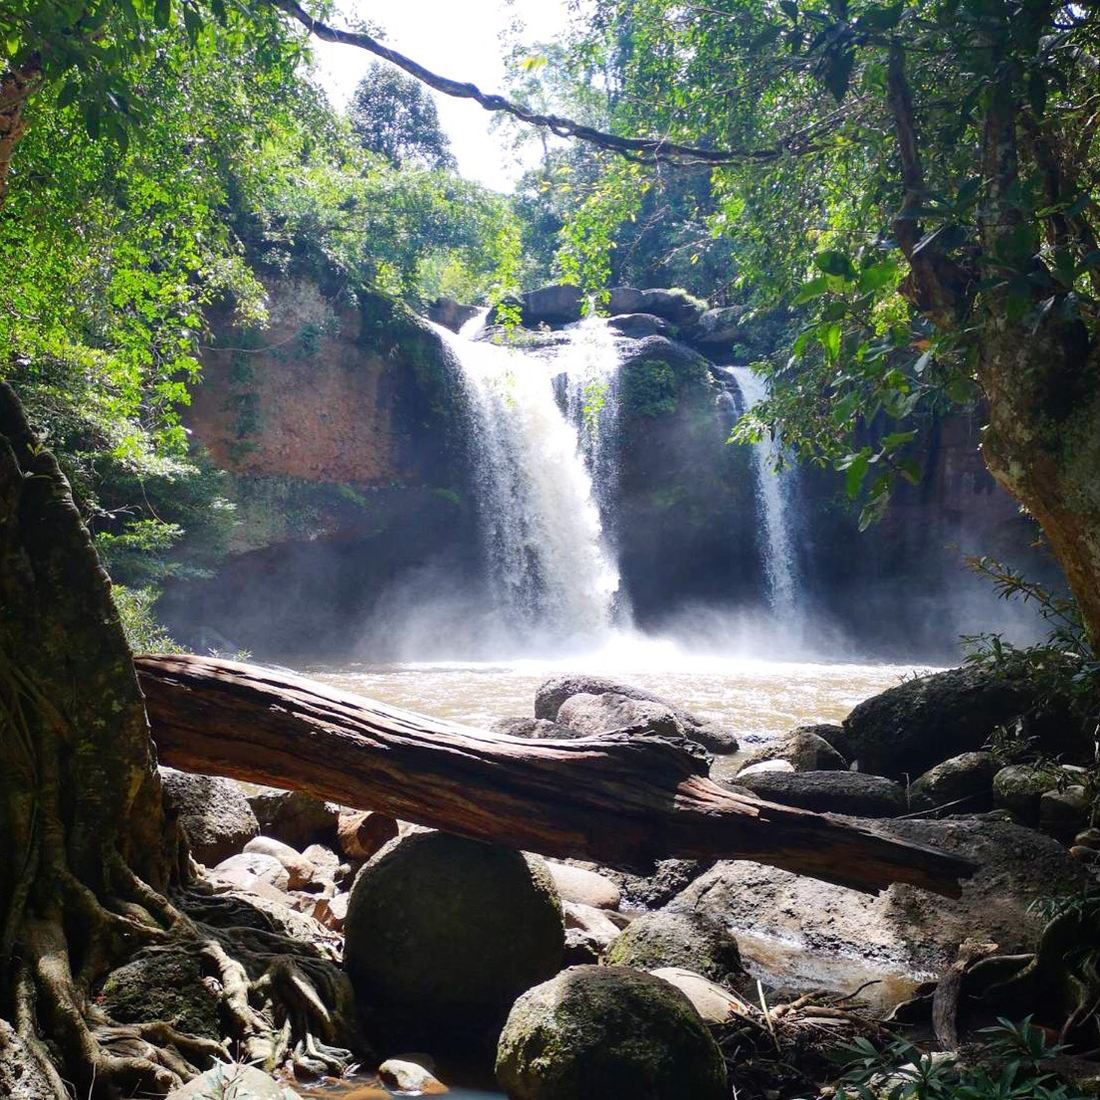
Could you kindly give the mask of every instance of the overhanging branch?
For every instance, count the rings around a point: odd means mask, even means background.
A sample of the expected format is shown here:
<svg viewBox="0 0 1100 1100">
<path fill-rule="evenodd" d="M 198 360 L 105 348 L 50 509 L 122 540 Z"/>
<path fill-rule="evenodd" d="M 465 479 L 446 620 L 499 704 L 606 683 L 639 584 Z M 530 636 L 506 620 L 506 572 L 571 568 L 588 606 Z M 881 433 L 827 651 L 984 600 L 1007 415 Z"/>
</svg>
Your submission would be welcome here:
<svg viewBox="0 0 1100 1100">
<path fill-rule="evenodd" d="M 448 96 L 472 100 L 488 111 L 508 114 L 527 124 L 547 130 L 561 137 L 578 139 L 643 163 L 671 162 L 683 165 L 720 166 L 744 163 L 768 163 L 786 156 L 814 152 L 817 147 L 811 137 L 817 126 L 802 130 L 769 147 L 713 149 L 681 144 L 662 138 L 638 138 L 615 135 L 558 115 L 540 114 L 504 96 L 484 92 L 472 83 L 454 80 L 435 73 L 363 32 L 335 28 L 309 14 L 296 0 L 269 0 L 278 8 L 294 18 L 317 37 L 325 41 L 355 46 L 392 63 L 428 86 Z"/>
</svg>

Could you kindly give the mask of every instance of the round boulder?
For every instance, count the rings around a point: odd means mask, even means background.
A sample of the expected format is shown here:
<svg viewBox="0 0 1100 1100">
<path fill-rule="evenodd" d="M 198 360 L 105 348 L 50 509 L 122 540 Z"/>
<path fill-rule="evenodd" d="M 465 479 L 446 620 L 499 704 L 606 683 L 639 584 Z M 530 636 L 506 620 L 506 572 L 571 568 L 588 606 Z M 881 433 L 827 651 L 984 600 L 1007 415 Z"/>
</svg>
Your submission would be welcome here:
<svg viewBox="0 0 1100 1100">
<path fill-rule="evenodd" d="M 656 911 L 639 916 L 626 927 L 609 946 L 606 957 L 609 964 L 647 970 L 671 967 L 687 968 L 723 985 L 734 985 L 745 976 L 737 940 L 720 923 L 703 913 Z"/>
<path fill-rule="evenodd" d="M 1055 770 L 1024 764 L 1007 766 L 996 772 L 993 781 L 994 800 L 998 806 L 1008 810 L 1025 825 L 1037 825 L 1039 821 L 1041 800 L 1043 795 L 1058 788 L 1058 776 Z"/>
<path fill-rule="evenodd" d="M 576 739 L 584 735 L 580 731 L 547 719 L 515 717 L 496 720 L 490 727 L 493 732 L 515 737 L 530 739 Z"/>
<path fill-rule="evenodd" d="M 175 813 L 195 859 L 208 866 L 212 866 L 243 849 L 260 831 L 258 821 L 242 789 L 231 779 L 186 773 L 164 767 L 160 769 L 165 807 Z"/>
<path fill-rule="evenodd" d="M 927 798 L 931 804 L 938 807 L 961 802 L 960 811 L 972 812 L 988 809 L 992 803 L 993 779 L 999 767 L 990 752 L 967 752 L 951 758 L 929 770 L 912 783 L 911 792 L 912 796 Z"/>
<path fill-rule="evenodd" d="M 693 1005 L 682 992 L 660 978 L 628 968 L 588 966 L 573 967 L 522 995 L 514 1004 L 499 1039 L 496 1064 L 497 1078 L 511 1100 L 607 1100 L 611 1097 L 636 1097 L 648 1100 L 728 1100 L 726 1068 L 720 1051 Z"/>
<path fill-rule="evenodd" d="M 439 832 L 412 833 L 390 843 L 365 864 L 353 885 L 345 923 L 345 965 L 360 999 L 383 1019 L 395 1039 L 405 1042 L 498 1029 L 518 994 L 557 972 L 565 950 L 563 917 L 557 891 L 542 859 Z"/>
</svg>

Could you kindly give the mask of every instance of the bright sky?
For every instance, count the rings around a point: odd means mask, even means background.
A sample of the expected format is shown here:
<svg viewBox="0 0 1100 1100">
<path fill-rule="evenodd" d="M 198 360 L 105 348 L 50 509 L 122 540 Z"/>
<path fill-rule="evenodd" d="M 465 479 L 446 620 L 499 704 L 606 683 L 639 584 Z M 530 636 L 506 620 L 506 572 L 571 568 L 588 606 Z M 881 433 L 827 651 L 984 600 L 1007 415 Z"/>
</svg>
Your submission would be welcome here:
<svg viewBox="0 0 1100 1100">
<path fill-rule="evenodd" d="M 337 14 L 330 19 L 334 25 L 348 26 L 347 17 L 368 21 L 372 27 L 385 29 L 385 43 L 441 75 L 477 84 L 485 92 L 504 92 L 504 47 L 500 36 L 517 21 L 523 26 L 523 42 L 553 41 L 564 28 L 567 18 L 567 0 L 402 0 L 380 3 L 376 0 L 342 0 L 343 22 Z M 471 101 L 457 100 L 434 92 L 442 124 L 449 137 L 462 174 L 499 190 L 510 191 L 521 172 L 537 162 L 537 143 L 528 143 L 518 155 L 506 135 L 489 131 L 492 115 Z M 321 81 L 335 105 L 344 106 L 373 56 L 353 46 L 315 42 L 315 53 Z"/>
</svg>

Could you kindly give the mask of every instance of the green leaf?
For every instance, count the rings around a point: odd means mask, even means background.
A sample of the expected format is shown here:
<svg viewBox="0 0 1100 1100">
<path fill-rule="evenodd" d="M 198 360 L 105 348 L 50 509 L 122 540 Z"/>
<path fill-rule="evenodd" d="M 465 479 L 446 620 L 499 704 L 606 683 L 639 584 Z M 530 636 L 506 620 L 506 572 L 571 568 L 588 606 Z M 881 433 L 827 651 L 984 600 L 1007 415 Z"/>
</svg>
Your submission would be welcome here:
<svg viewBox="0 0 1100 1100">
<path fill-rule="evenodd" d="M 896 279 L 899 269 L 897 260 L 889 259 L 871 265 L 860 272 L 858 288 L 862 292 L 874 292 L 891 285 Z"/>
<path fill-rule="evenodd" d="M 841 344 L 842 332 L 840 322 L 833 322 L 819 328 L 817 336 L 819 341 L 825 350 L 826 356 L 830 361 L 834 361 L 838 358 Z"/>
<path fill-rule="evenodd" d="M 798 17 L 798 6 L 795 0 L 780 0 L 779 5 L 780 10 L 793 21 L 797 21 Z"/>
<path fill-rule="evenodd" d="M 861 511 L 858 527 L 860 532 L 866 531 L 872 525 L 880 520 L 885 513 L 890 501 L 889 492 L 883 491 L 876 495 Z"/>
<path fill-rule="evenodd" d="M 793 306 L 801 305 L 828 292 L 829 288 L 829 276 L 823 275 L 804 283 L 792 302 Z"/>
<path fill-rule="evenodd" d="M 865 449 L 857 453 L 846 456 L 839 464 L 839 468 L 845 471 L 845 485 L 847 494 L 850 499 L 854 499 L 858 495 L 869 468 L 871 454 Z"/>
<path fill-rule="evenodd" d="M 167 28 L 170 22 L 171 16 L 171 0 L 155 0 L 154 7 L 154 22 L 157 27 L 161 29 Z"/>
<path fill-rule="evenodd" d="M 827 275 L 837 276 L 849 281 L 855 280 L 855 268 L 850 258 L 844 253 L 833 250 L 828 250 L 817 254 L 814 259 L 816 266 Z"/>
</svg>

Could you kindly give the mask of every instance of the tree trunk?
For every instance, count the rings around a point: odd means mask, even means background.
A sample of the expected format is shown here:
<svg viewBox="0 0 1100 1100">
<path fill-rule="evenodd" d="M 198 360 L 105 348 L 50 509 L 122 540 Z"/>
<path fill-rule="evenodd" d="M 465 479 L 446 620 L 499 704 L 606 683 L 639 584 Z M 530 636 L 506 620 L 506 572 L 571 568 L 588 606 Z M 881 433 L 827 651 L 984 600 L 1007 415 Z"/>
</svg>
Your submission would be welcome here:
<svg viewBox="0 0 1100 1100">
<path fill-rule="evenodd" d="M 1070 312 L 1070 299 L 1049 289 L 1021 291 L 1019 273 L 984 294 L 980 303 L 981 335 L 978 354 L 978 378 L 988 401 L 990 422 L 983 439 L 983 451 L 990 473 L 1036 518 L 1064 572 L 1093 643 L 1100 643 L 1100 344 L 1097 333 Z M 1009 88 L 993 88 L 983 134 L 983 172 L 988 190 L 980 221 L 983 254 L 1011 266 L 1028 264 L 1042 287 L 1042 272 L 1027 245 L 1028 220 L 1020 207 L 1017 121 L 1018 113 Z"/>
<path fill-rule="evenodd" d="M 965 859 L 890 838 L 853 823 L 740 795 L 705 778 L 706 765 L 670 741 L 646 737 L 532 741 L 501 737 L 393 708 L 298 677 L 246 664 L 194 656 L 144 656 L 136 659 L 159 752 L 163 761 L 180 769 L 297 789 L 353 807 L 383 811 L 404 820 L 552 856 L 585 858 L 625 868 L 643 868 L 662 857 L 753 859 L 863 890 L 877 890 L 901 881 L 957 897 L 958 879 L 974 869 Z"/>
<path fill-rule="evenodd" d="M 345 1025 L 352 998 L 345 975 L 306 946 L 257 928 L 220 930 L 194 921 L 165 897 L 178 859 L 177 831 L 166 823 L 142 694 L 104 572 L 55 459 L 34 441 L 13 390 L 0 382 L 0 926 L 0 1091 L 19 1079 L 19 1094 L 71 1099 L 73 1086 L 82 1100 L 164 1094 L 216 1058 L 230 1059 L 225 1043 L 181 1034 L 161 1019 L 120 1026 L 95 1003 L 99 984 L 109 972 L 142 951 L 179 951 L 194 957 L 222 992 L 227 1033 L 247 1060 L 278 1064 L 308 1060 L 317 1072 L 338 1072 L 353 1056 L 326 1043 L 348 1035 Z M 180 891 L 175 900 L 197 912 L 211 903 Z"/>
<path fill-rule="evenodd" d="M 4 72 L 0 77 L 0 209 L 6 198 L 10 168 L 15 149 L 25 130 L 24 108 L 41 75 L 38 66 L 32 63 L 17 69 Z"/>
</svg>

